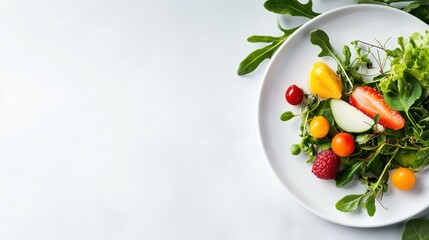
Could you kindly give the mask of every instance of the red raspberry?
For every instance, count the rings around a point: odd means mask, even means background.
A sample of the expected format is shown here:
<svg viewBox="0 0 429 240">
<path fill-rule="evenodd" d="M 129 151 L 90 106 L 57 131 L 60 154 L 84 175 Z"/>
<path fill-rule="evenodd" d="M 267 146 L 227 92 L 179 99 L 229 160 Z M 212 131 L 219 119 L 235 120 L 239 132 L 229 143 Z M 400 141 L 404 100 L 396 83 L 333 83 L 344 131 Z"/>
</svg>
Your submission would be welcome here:
<svg viewBox="0 0 429 240">
<path fill-rule="evenodd" d="M 319 178 L 324 179 L 334 179 L 340 167 L 340 158 L 339 156 L 335 154 L 333 150 L 324 150 L 319 153 L 316 157 L 315 161 L 312 168 L 312 172 Z"/>
</svg>

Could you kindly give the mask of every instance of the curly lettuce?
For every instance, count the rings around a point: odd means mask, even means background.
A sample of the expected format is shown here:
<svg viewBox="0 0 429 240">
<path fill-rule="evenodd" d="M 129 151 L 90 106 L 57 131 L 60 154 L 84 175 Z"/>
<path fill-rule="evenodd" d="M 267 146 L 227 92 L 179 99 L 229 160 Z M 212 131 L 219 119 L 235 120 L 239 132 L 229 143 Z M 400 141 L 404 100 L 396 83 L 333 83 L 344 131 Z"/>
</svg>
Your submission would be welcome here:
<svg viewBox="0 0 429 240">
<path fill-rule="evenodd" d="M 428 69 L 429 63 L 429 31 L 425 31 L 424 34 L 414 33 L 409 38 L 399 37 L 398 40 L 399 47 L 393 50 L 388 50 L 387 54 L 391 61 L 390 66 L 389 76 L 383 79 L 379 85 L 380 89 L 384 94 L 391 91 L 391 87 L 395 82 L 406 79 L 405 72 L 409 73 L 418 79 L 423 88 L 428 89 L 429 87 L 429 73 Z"/>
</svg>

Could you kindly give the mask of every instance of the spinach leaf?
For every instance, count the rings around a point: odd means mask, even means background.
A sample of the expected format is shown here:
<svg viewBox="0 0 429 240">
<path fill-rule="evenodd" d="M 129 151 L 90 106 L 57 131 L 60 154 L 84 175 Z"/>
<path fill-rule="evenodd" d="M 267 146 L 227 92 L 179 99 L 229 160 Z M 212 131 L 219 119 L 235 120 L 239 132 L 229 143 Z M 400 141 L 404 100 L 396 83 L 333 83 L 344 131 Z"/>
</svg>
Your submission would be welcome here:
<svg viewBox="0 0 429 240">
<path fill-rule="evenodd" d="M 428 220 L 420 219 L 414 219 L 409 221 L 408 221 L 405 227 L 405 229 L 402 236 L 402 240 L 425 240 L 429 239 L 429 218 Z"/>
<path fill-rule="evenodd" d="M 375 201 L 375 197 L 374 195 L 370 195 L 366 200 L 364 204 L 367 211 L 368 215 L 372 217 L 372 215 L 373 217 L 376 211 Z"/>
<path fill-rule="evenodd" d="M 295 16 L 301 16 L 309 18 L 313 18 L 319 15 L 319 13 L 314 12 L 312 9 L 312 1 L 310 0 L 305 4 L 298 2 L 300 1 L 294 0 L 269 0 L 264 3 L 264 7 L 269 11 L 280 14 Z"/>
<path fill-rule="evenodd" d="M 365 194 L 356 194 L 354 195 L 348 195 L 339 200 L 336 204 L 336 209 L 343 212 L 352 212 L 356 210 L 357 210 L 360 205 L 361 200 L 365 197 Z"/>
<path fill-rule="evenodd" d="M 408 112 L 409 108 L 414 104 L 414 102 L 420 98 L 422 94 L 422 88 L 420 82 L 412 74 L 405 70 L 403 78 L 397 80 L 397 85 L 396 87 L 398 92 L 390 91 L 387 92 L 384 97 L 387 104 L 394 109 L 400 111 Z"/>
</svg>

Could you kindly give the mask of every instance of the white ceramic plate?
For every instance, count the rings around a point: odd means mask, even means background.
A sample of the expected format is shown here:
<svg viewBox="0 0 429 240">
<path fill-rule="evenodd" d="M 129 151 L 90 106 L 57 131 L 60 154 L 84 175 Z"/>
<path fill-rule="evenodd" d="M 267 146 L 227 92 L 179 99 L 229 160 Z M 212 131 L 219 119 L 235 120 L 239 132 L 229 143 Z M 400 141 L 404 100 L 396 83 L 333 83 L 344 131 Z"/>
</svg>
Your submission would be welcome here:
<svg viewBox="0 0 429 240">
<path fill-rule="evenodd" d="M 397 37 L 402 36 L 407 36 L 416 31 L 423 33 L 428 27 L 425 23 L 414 17 L 399 10 L 392 8 L 375 5 L 353 5 L 335 9 L 325 13 L 305 24 L 297 31 L 281 46 L 273 57 L 264 75 L 259 98 L 259 129 L 263 148 L 276 174 L 295 199 L 311 212 L 329 221 L 344 225 L 358 227 L 376 227 L 389 225 L 409 219 L 429 207 L 429 170 L 418 174 L 418 183 L 412 191 L 400 192 L 391 187 L 388 193 L 384 195 L 382 202 L 386 210 L 378 202 L 375 216 L 369 217 L 365 210 L 353 213 L 344 213 L 336 210 L 335 203 L 344 196 L 350 194 L 359 194 L 365 191 L 364 187 L 358 183 L 353 183 L 341 189 L 337 188 L 333 180 L 319 180 L 311 172 L 311 165 L 305 162 L 306 156 L 294 156 L 290 154 L 290 145 L 299 142 L 299 133 L 300 119 L 296 118 L 286 123 L 279 120 L 280 115 L 284 112 L 290 110 L 298 113 L 299 109 L 286 103 L 284 99 L 284 93 L 288 86 L 295 84 L 302 86 L 308 93 L 308 73 L 313 63 L 322 60 L 328 62 L 332 68 L 337 68 L 330 58 L 317 58 L 321 48 L 310 43 L 309 34 L 314 29 L 322 29 L 327 33 L 334 48 L 341 53 L 342 47 L 357 39 L 374 43 L 376 39 L 383 42 L 389 39 L 387 46 L 392 47 L 397 46 Z"/>
</svg>

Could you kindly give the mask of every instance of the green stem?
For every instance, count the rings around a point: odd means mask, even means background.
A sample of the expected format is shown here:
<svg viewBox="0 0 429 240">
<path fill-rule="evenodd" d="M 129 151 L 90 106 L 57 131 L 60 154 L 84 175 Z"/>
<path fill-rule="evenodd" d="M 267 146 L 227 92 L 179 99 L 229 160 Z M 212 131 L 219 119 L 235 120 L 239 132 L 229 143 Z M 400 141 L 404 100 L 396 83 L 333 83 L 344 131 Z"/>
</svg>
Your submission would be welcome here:
<svg viewBox="0 0 429 240">
<path fill-rule="evenodd" d="M 391 157 L 384 168 L 382 173 L 381 173 L 379 178 L 375 184 L 373 188 L 373 192 L 376 189 L 378 189 L 378 185 L 379 186 L 381 182 L 384 177 L 385 174 L 390 166 L 390 165 L 396 154 L 399 149 L 395 149 L 395 150 L 392 155 Z"/>
<path fill-rule="evenodd" d="M 414 128 L 419 129 L 420 129 L 420 126 L 417 125 L 412 117 L 409 113 L 409 111 L 407 111 L 405 112 L 407 117 L 413 126 Z"/>
<path fill-rule="evenodd" d="M 405 146 L 398 144 L 389 144 L 389 146 L 391 146 L 395 147 L 399 149 L 409 150 L 413 150 L 416 151 L 421 150 L 426 151 L 424 150 L 429 150 L 429 146 L 425 147 L 419 147 Z"/>
</svg>

